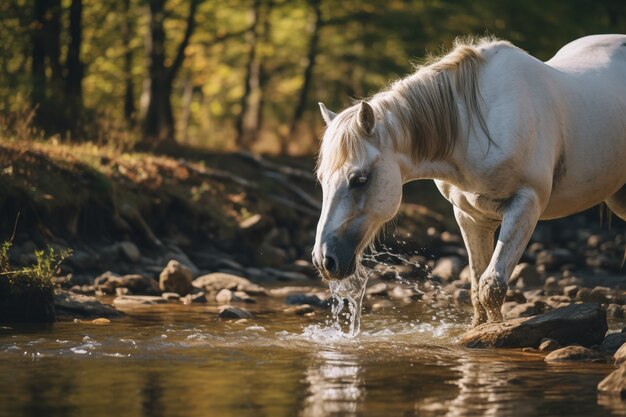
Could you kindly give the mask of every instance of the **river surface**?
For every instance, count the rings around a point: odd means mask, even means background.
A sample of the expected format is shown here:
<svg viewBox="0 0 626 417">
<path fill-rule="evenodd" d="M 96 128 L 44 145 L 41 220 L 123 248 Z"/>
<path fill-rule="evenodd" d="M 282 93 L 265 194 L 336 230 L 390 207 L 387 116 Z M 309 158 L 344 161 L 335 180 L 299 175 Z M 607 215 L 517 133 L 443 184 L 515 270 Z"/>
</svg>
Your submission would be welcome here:
<svg viewBox="0 0 626 417">
<path fill-rule="evenodd" d="M 329 313 L 323 311 L 312 317 L 291 316 L 277 310 L 276 301 L 265 301 L 250 307 L 256 317 L 242 324 L 218 319 L 212 307 L 167 305 L 128 310 L 128 316 L 103 326 L 85 322 L 59 322 L 50 327 L 0 326 L 0 415 L 13 417 L 182 416 L 258 417 L 387 416 L 626 416 L 626 403 L 596 396 L 597 383 L 615 368 L 609 364 L 547 365 L 540 354 L 524 353 L 519 350 L 471 350 L 456 346 L 456 340 L 469 324 L 469 314 L 452 309 L 435 311 L 417 304 L 363 314 L 360 335 L 351 339 L 329 325 Z"/>
</svg>

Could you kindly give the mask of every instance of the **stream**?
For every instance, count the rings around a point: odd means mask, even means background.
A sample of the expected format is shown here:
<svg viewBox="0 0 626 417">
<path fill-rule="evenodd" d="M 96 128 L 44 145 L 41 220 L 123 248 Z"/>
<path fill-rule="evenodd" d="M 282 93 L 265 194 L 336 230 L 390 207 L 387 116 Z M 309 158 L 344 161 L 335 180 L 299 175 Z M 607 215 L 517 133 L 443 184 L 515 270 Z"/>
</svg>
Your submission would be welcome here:
<svg viewBox="0 0 626 417">
<path fill-rule="evenodd" d="M 472 350 L 459 347 L 454 341 L 469 327 L 470 314 L 452 308 L 435 310 L 419 303 L 372 312 L 365 308 L 359 329 L 337 325 L 330 310 L 311 317 L 290 316 L 278 310 L 277 301 L 266 299 L 251 307 L 256 318 L 243 322 L 219 320 L 208 306 L 171 304 L 129 309 L 126 317 L 103 326 L 83 321 L 63 321 L 50 326 L 0 326 L 0 416 L 222 416 L 269 416 L 488 416 L 626 416 L 626 407 L 619 401 L 596 396 L 596 384 L 615 367 L 609 364 L 546 365 L 541 354 L 511 350 Z"/>
</svg>

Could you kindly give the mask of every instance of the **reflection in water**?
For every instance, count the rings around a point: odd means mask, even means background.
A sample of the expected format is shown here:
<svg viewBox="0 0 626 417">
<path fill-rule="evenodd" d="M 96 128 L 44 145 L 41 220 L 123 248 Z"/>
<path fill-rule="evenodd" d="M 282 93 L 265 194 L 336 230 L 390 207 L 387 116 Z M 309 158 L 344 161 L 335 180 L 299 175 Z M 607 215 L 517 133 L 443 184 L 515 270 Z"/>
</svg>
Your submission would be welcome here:
<svg viewBox="0 0 626 417">
<path fill-rule="evenodd" d="M 357 357 L 344 352 L 320 350 L 316 355 L 306 371 L 306 381 L 309 385 L 308 392 L 301 414 L 302 417 L 322 417 L 338 415 L 345 416 L 356 416 L 359 404 L 364 401 L 365 395 L 364 383 Z"/>
</svg>

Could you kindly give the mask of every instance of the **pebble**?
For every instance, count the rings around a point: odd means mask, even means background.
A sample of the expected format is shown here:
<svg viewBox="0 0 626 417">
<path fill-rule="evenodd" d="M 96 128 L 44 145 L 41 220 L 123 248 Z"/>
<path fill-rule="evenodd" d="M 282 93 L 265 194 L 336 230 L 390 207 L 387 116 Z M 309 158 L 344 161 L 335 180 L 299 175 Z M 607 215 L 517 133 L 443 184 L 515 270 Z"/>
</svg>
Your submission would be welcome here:
<svg viewBox="0 0 626 417">
<path fill-rule="evenodd" d="M 220 318 L 231 319 L 249 319 L 253 317 L 251 313 L 243 308 L 226 305 L 224 306 L 220 306 L 218 315 Z"/>
</svg>

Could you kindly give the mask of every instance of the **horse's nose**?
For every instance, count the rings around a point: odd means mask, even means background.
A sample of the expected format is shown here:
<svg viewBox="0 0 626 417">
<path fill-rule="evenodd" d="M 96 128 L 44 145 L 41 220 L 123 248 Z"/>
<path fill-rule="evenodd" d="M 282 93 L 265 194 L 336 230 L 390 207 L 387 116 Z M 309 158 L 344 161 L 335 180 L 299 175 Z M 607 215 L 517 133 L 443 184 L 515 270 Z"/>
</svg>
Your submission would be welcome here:
<svg viewBox="0 0 626 417">
<path fill-rule="evenodd" d="M 338 269 L 338 264 L 337 259 L 334 255 L 330 254 L 326 254 L 323 259 L 323 269 L 328 273 L 332 275 L 336 274 Z"/>
</svg>

